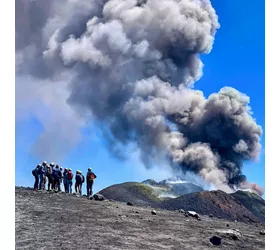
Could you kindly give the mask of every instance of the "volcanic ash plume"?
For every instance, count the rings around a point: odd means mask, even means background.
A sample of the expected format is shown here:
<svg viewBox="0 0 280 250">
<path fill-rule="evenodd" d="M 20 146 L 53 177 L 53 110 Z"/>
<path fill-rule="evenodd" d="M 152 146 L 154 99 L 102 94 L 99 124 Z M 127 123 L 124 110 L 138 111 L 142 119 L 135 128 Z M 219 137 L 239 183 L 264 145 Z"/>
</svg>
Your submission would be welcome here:
<svg viewBox="0 0 280 250">
<path fill-rule="evenodd" d="M 112 151 L 119 146 L 134 142 L 140 151 L 144 164 L 148 167 L 165 155 L 175 169 L 179 168 L 184 172 L 192 172 L 198 174 L 208 183 L 212 183 L 218 188 L 227 192 L 232 191 L 231 186 L 247 182 L 242 172 L 243 161 L 257 158 L 261 147 L 259 142 L 262 131 L 250 114 L 249 97 L 230 87 L 226 87 L 206 98 L 201 91 L 191 89 L 193 83 L 201 78 L 203 65 L 199 55 L 211 52 L 216 31 L 219 27 L 217 15 L 208 0 L 122 0 L 78 1 L 74 0 L 50 1 L 47 8 L 42 9 L 44 1 L 19 1 L 20 2 L 28 10 L 22 19 L 29 23 L 34 23 L 34 27 L 29 27 L 29 37 L 25 40 L 21 32 L 17 37 L 17 54 L 20 54 L 22 63 L 18 66 L 17 74 L 30 74 L 38 78 L 49 78 L 54 80 L 63 73 L 70 75 L 68 104 L 82 116 L 89 111 L 92 116 L 104 128 L 104 134 L 112 146 Z M 36 23 L 33 19 L 38 8 L 42 11 L 46 10 L 40 23 Z"/>
</svg>

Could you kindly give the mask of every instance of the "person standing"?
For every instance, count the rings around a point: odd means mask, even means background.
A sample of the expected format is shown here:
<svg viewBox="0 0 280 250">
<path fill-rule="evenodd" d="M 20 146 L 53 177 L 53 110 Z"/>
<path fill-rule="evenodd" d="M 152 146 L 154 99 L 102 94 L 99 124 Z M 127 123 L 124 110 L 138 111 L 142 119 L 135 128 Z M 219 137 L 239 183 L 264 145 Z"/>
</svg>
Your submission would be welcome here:
<svg viewBox="0 0 280 250">
<path fill-rule="evenodd" d="M 44 188 L 44 184 L 45 186 L 44 179 L 45 174 L 44 167 L 42 165 L 38 165 L 40 166 L 38 170 L 39 180 L 39 190 L 45 189 Z"/>
<path fill-rule="evenodd" d="M 92 191 L 94 180 L 94 179 L 98 177 L 93 173 L 91 168 L 88 168 L 88 171 L 86 176 L 87 184 L 87 197 L 93 196 L 92 195 Z"/>
<path fill-rule="evenodd" d="M 84 179 L 83 181 L 84 176 L 83 176 L 81 171 L 79 170 L 76 171 L 75 182 L 75 192 L 81 195 L 82 195 L 82 186 Z"/>
<path fill-rule="evenodd" d="M 72 170 L 70 167 L 67 174 L 67 187 L 68 193 L 72 193 L 72 185 L 73 183 L 72 184 L 73 175 Z"/>
<path fill-rule="evenodd" d="M 46 176 L 47 172 L 48 165 L 46 161 L 43 161 L 42 163 L 42 167 L 44 172 L 42 185 L 42 189 L 45 190 L 45 188 L 47 181 L 47 174 Z"/>
<path fill-rule="evenodd" d="M 68 191 L 67 186 L 67 176 L 68 170 L 69 169 L 65 168 L 63 174 L 63 178 L 64 190 L 67 194 Z"/>
<path fill-rule="evenodd" d="M 32 175 L 33 175 L 35 179 L 34 186 L 34 190 L 38 190 L 39 186 L 38 188 L 39 182 L 39 172 L 38 174 L 39 169 L 41 166 L 42 165 L 38 164 L 35 169 L 32 170 Z"/>
<path fill-rule="evenodd" d="M 48 183 L 48 191 L 50 191 L 53 185 L 53 183 L 52 170 L 51 166 L 47 166 L 46 175 Z"/>
<path fill-rule="evenodd" d="M 54 189 L 58 191 L 60 191 L 60 177 L 62 174 L 60 171 L 59 166 L 57 163 L 55 167 L 53 170 L 54 185 Z"/>
<path fill-rule="evenodd" d="M 54 180 L 54 168 L 55 164 L 56 163 L 52 162 L 50 164 L 51 174 L 52 172 L 51 177 L 51 190 L 54 190 L 55 189 Z"/>
</svg>

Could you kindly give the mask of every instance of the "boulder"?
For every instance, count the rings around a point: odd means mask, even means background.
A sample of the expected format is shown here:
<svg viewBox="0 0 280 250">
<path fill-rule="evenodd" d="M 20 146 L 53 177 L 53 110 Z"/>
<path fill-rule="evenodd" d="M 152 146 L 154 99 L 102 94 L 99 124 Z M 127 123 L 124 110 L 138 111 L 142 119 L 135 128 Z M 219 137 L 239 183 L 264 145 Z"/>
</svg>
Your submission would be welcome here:
<svg viewBox="0 0 280 250">
<path fill-rule="evenodd" d="M 188 211 L 186 214 L 189 216 L 193 217 L 197 219 L 201 219 L 200 218 L 199 214 L 193 211 Z"/>
<path fill-rule="evenodd" d="M 242 238 L 242 232 L 237 229 L 230 229 L 228 230 L 219 230 L 216 232 L 222 233 L 220 234 L 226 235 L 224 236 L 234 240 L 238 240 Z"/>
<path fill-rule="evenodd" d="M 102 201 L 105 200 L 105 197 L 102 195 L 98 193 L 96 194 L 94 194 L 93 198 L 98 201 Z"/>
<path fill-rule="evenodd" d="M 152 215 L 156 215 L 157 214 L 155 210 L 152 210 L 151 213 Z"/>
<path fill-rule="evenodd" d="M 222 239 L 220 237 L 216 236 L 212 236 L 210 239 L 210 242 L 214 245 L 219 246 L 217 245 L 221 245 L 221 243 Z"/>
</svg>

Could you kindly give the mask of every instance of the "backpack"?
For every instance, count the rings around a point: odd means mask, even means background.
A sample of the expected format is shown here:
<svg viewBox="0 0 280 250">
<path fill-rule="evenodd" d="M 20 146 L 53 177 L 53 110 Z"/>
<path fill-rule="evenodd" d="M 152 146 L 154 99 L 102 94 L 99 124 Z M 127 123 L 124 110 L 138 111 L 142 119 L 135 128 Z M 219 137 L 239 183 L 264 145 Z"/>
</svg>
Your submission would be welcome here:
<svg viewBox="0 0 280 250">
<path fill-rule="evenodd" d="M 76 182 L 78 183 L 82 183 L 82 176 L 79 174 L 77 174 L 76 177 Z"/>
<path fill-rule="evenodd" d="M 84 183 L 85 182 L 85 178 L 82 174 L 82 183 Z"/>
<path fill-rule="evenodd" d="M 53 173 L 52 171 L 53 178 L 57 178 L 58 171 L 54 169 L 53 168 Z"/>
<path fill-rule="evenodd" d="M 36 169 L 32 170 L 32 174 L 35 178 L 36 175 L 36 171 L 34 170 Z"/>
<path fill-rule="evenodd" d="M 90 172 L 88 176 L 89 180 L 92 181 L 96 178 L 96 175 L 92 172 Z"/>
<path fill-rule="evenodd" d="M 68 180 L 72 180 L 73 178 L 73 174 L 70 170 L 70 172 L 68 172 L 67 177 Z"/>
</svg>

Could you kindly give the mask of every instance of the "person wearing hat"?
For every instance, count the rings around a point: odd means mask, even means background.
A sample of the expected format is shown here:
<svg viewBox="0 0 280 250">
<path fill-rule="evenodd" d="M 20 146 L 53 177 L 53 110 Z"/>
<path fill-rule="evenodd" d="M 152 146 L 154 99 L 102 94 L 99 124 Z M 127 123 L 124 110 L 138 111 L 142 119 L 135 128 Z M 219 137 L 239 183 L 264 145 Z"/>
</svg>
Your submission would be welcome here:
<svg viewBox="0 0 280 250">
<path fill-rule="evenodd" d="M 42 167 L 44 172 L 43 176 L 42 189 L 45 190 L 45 186 L 47 182 L 47 178 L 46 173 L 47 175 L 47 170 L 48 166 L 47 161 L 43 161 L 42 163 Z"/>
<path fill-rule="evenodd" d="M 84 181 L 84 176 L 82 175 L 82 171 L 78 170 L 76 171 L 75 182 L 75 192 L 81 195 L 82 195 L 82 185 Z"/>
<path fill-rule="evenodd" d="M 87 197 L 93 196 L 92 195 L 92 191 L 94 179 L 98 177 L 93 173 L 91 168 L 88 168 L 88 171 L 86 176 L 87 186 Z"/>
<path fill-rule="evenodd" d="M 41 190 L 45 189 L 44 186 L 45 185 L 44 180 L 45 175 L 44 166 L 42 165 L 41 164 L 38 170 L 39 180 L 39 190 Z"/>
<path fill-rule="evenodd" d="M 63 174 L 63 178 L 64 190 L 67 194 L 68 191 L 67 186 L 67 178 L 68 168 L 64 168 Z"/>
<path fill-rule="evenodd" d="M 68 169 L 67 178 L 67 191 L 68 193 L 72 193 L 72 183 L 73 185 L 72 181 L 73 177 L 72 169 L 70 168 Z"/>
<path fill-rule="evenodd" d="M 60 168 L 58 164 L 56 164 L 55 168 L 53 170 L 54 185 L 54 189 L 58 191 L 61 191 L 60 186 L 60 179 L 62 176 L 62 172 L 61 174 Z"/>
<path fill-rule="evenodd" d="M 41 166 L 42 165 L 38 164 L 35 169 L 32 170 L 32 175 L 33 175 L 35 179 L 34 185 L 33 189 L 34 187 L 34 190 L 38 190 L 39 186 L 38 188 L 39 182 L 39 169 Z"/>
<path fill-rule="evenodd" d="M 46 175 L 46 176 L 48 183 L 47 188 L 48 186 L 48 191 L 50 191 L 52 189 L 53 185 L 52 169 L 52 168 L 51 166 L 47 166 Z"/>
<path fill-rule="evenodd" d="M 51 171 L 50 180 L 50 190 L 54 190 L 55 189 L 54 184 L 54 179 L 53 172 L 55 164 L 56 163 L 52 162 L 50 164 L 50 173 Z"/>
</svg>

